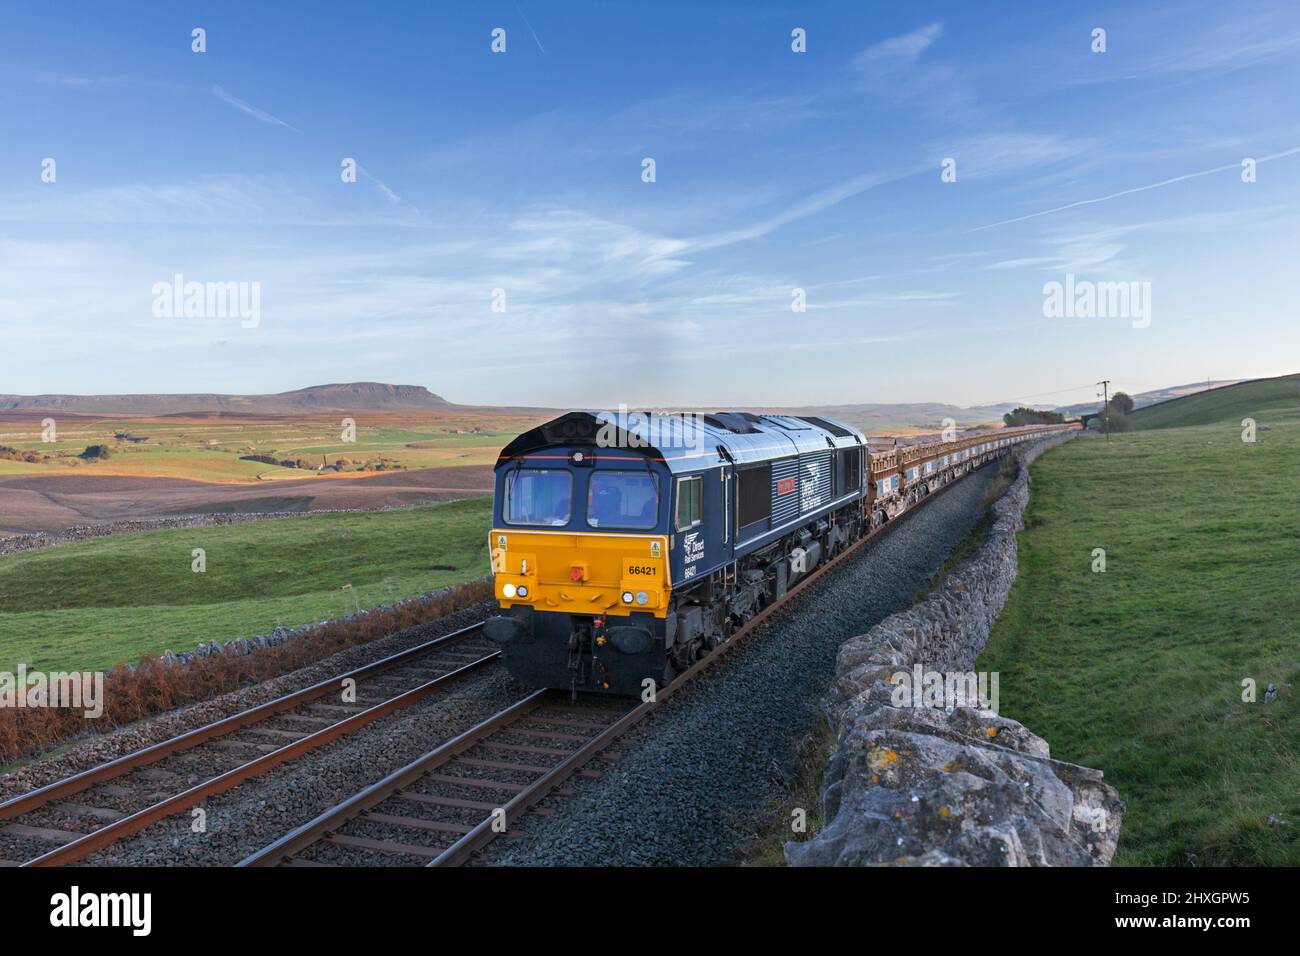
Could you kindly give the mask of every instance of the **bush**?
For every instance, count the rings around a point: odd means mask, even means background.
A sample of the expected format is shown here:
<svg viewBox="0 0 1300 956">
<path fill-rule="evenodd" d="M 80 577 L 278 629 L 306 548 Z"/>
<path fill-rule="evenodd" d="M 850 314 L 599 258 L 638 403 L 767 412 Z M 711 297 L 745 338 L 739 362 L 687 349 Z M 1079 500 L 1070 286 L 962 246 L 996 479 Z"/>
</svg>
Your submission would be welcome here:
<svg viewBox="0 0 1300 956">
<path fill-rule="evenodd" d="M 34 463 L 44 460 L 46 457 L 35 451 L 17 449 L 9 446 L 0 446 L 0 459 Z"/>
<path fill-rule="evenodd" d="M 106 460 L 110 458 L 110 452 L 107 445 L 89 445 L 78 457 L 87 460 Z"/>
<path fill-rule="evenodd" d="M 1063 414 L 1051 411 L 1046 411 L 1023 407 L 1019 407 L 1004 415 L 1004 423 L 1008 426 L 1013 426 L 1062 423 L 1067 420 Z"/>
</svg>

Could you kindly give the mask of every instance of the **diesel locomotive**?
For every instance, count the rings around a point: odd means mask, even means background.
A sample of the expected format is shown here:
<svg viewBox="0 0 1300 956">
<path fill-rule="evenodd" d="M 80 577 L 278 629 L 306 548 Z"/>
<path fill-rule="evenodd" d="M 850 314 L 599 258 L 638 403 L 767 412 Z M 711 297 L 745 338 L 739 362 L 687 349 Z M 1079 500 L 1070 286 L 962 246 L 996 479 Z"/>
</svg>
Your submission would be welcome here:
<svg viewBox="0 0 1300 956">
<path fill-rule="evenodd" d="M 949 440 L 920 440 L 874 449 L 859 430 L 826 417 L 730 412 L 678 417 L 666 428 L 650 413 L 622 415 L 573 411 L 519 436 L 502 450 L 496 467 L 493 524 L 489 544 L 495 592 L 502 613 L 486 621 L 485 634 L 500 646 L 505 664 L 517 679 L 528 685 L 638 696 L 653 682 L 665 685 L 823 563 L 946 485 L 1005 453 L 1010 446 L 1071 426 L 1036 426 L 969 432 Z"/>
</svg>

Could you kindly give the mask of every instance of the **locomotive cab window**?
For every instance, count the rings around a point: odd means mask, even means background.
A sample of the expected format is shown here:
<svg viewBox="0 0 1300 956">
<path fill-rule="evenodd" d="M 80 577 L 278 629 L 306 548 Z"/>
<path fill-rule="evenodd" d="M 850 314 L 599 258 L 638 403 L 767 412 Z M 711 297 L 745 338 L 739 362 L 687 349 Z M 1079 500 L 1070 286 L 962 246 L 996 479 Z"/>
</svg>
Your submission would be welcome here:
<svg viewBox="0 0 1300 956">
<path fill-rule="evenodd" d="M 588 488 L 587 522 L 592 527 L 606 527 L 644 530 L 654 528 L 658 523 L 658 509 L 659 495 L 658 476 L 650 472 L 608 471 L 597 470 L 592 473 Z"/>
<path fill-rule="evenodd" d="M 738 530 L 742 536 L 755 530 L 766 530 L 766 524 L 759 525 L 768 521 L 772 512 L 772 468 L 770 463 L 745 467 L 737 470 L 737 497 L 736 502 Z"/>
<path fill-rule="evenodd" d="M 700 524 L 702 520 L 702 502 L 703 480 L 700 476 L 679 479 L 677 485 L 676 530 L 681 531 L 690 529 Z"/>
<path fill-rule="evenodd" d="M 566 471 L 549 469 L 519 468 L 507 473 L 505 481 L 505 497 L 503 516 L 506 523 L 516 525 L 562 526 L 568 524 L 571 514 L 572 474 Z"/>
</svg>

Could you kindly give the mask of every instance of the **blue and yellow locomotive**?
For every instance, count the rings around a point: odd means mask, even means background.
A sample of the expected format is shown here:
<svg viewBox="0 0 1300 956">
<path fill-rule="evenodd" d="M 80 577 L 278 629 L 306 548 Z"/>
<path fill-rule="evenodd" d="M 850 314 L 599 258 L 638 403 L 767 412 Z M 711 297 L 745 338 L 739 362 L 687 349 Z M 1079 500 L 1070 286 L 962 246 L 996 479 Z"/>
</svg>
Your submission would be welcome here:
<svg viewBox="0 0 1300 956">
<path fill-rule="evenodd" d="M 496 597 L 504 613 L 486 621 L 486 634 L 499 644 L 510 672 L 527 685 L 638 695 L 653 681 L 664 685 L 822 563 L 949 483 L 1004 453 L 1011 445 L 1071 426 L 1038 426 L 965 433 L 949 440 L 918 440 L 870 452 L 863 433 L 825 417 L 722 412 L 702 416 L 572 412 L 522 434 L 502 451 L 495 470 L 493 527 L 489 542 Z"/>
<path fill-rule="evenodd" d="M 663 684 L 726 638 L 749 617 L 864 532 L 869 513 L 864 504 L 867 444 L 861 432 L 827 419 L 732 412 L 704 416 L 602 415 L 575 411 L 521 435 L 503 450 L 496 468 L 496 492 L 490 546 L 497 598 L 507 613 L 488 621 L 487 634 L 500 644 L 511 674 L 532 685 L 639 695 L 650 679 Z"/>
</svg>

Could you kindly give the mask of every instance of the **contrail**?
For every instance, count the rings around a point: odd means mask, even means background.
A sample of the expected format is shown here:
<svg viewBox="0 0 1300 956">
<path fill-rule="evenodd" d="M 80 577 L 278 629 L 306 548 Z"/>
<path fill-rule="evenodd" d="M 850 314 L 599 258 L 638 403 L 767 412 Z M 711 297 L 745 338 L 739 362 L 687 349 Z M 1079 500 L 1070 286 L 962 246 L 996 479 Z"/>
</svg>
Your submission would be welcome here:
<svg viewBox="0 0 1300 956">
<path fill-rule="evenodd" d="M 536 33 L 516 0 L 515 1 L 515 5 L 518 12 L 528 28 L 541 52 L 545 55 L 545 51 Z"/>
<path fill-rule="evenodd" d="M 229 104 L 263 122 L 288 128 L 300 133 L 296 128 L 271 114 L 256 108 L 250 104 L 235 97 L 228 93 L 219 85 L 214 85 L 211 92 L 225 103 Z"/>
<path fill-rule="evenodd" d="M 1209 169 L 1181 175 L 1150 184 L 1131 188 L 1100 197 L 1079 201 L 1029 214 L 988 224 L 968 230 L 974 232 L 1023 221 L 1079 207 L 1100 203 L 1131 194 L 1138 193 L 1193 179 L 1240 168 L 1240 162 L 1235 162 Z M 1300 146 L 1259 158 L 1256 163 L 1262 163 L 1292 155 L 1300 152 Z"/>
</svg>

